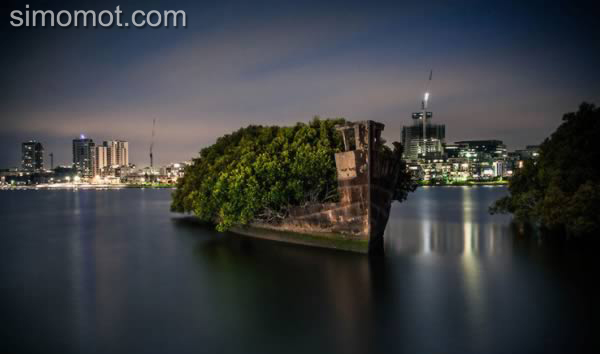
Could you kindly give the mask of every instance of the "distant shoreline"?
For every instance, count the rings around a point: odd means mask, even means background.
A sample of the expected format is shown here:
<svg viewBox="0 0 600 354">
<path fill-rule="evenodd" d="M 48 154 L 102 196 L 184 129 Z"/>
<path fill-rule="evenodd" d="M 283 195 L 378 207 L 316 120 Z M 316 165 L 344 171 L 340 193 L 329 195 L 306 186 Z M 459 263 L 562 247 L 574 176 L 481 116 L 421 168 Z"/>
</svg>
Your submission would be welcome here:
<svg viewBox="0 0 600 354">
<path fill-rule="evenodd" d="M 85 184 L 53 184 L 51 185 L 32 185 L 10 186 L 0 186 L 0 191 L 19 190 L 107 190 L 130 189 L 176 189 L 176 185 L 170 184 L 156 184 L 152 185 L 142 184 L 109 184 L 105 185 Z M 476 182 L 464 183 L 440 184 L 418 183 L 419 187 L 462 187 L 481 186 L 504 187 L 508 186 L 507 180 L 502 182 Z"/>
<path fill-rule="evenodd" d="M 451 187 L 474 186 L 504 186 L 504 187 L 509 185 L 508 181 L 494 181 L 492 182 L 475 182 L 453 183 L 438 183 L 440 184 L 424 183 L 420 182 L 418 183 L 419 187 Z"/>
<path fill-rule="evenodd" d="M 11 186 L 0 186 L 0 191 L 19 190 L 108 190 L 131 189 L 175 189 L 176 185 L 168 184 L 142 185 L 134 184 L 114 184 L 104 185 L 82 184 L 55 184 L 51 185 L 33 185 Z"/>
</svg>

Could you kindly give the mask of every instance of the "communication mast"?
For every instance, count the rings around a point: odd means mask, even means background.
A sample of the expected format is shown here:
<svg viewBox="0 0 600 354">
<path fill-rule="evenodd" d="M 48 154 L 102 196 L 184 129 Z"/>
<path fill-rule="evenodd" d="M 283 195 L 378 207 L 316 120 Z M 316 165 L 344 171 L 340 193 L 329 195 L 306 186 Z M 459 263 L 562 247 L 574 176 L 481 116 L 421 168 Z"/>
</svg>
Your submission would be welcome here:
<svg viewBox="0 0 600 354">
<path fill-rule="evenodd" d="M 155 127 L 156 119 L 153 119 L 152 133 L 152 137 L 149 151 L 150 161 L 150 166 L 152 172 L 153 170 L 153 150 L 155 134 Z"/>
</svg>

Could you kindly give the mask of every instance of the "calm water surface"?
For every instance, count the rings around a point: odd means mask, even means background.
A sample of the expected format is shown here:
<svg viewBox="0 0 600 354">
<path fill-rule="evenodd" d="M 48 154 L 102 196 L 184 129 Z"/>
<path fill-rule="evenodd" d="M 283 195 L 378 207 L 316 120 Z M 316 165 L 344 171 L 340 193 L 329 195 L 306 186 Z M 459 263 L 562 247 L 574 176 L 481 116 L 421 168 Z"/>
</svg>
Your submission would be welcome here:
<svg viewBox="0 0 600 354">
<path fill-rule="evenodd" d="M 558 353 L 597 352 L 598 344 L 592 324 L 598 322 L 596 251 L 577 246 L 552 243 L 527 235 L 527 231 L 511 225 L 509 217 L 487 215 L 487 205 L 507 192 L 501 187 L 421 188 L 404 203 L 394 205 L 386 236 L 386 258 L 377 262 L 361 255 L 242 238 L 229 234 L 220 234 L 169 212 L 170 190 L 45 191 L 0 191 L 0 353 L 461 353 Z"/>
</svg>

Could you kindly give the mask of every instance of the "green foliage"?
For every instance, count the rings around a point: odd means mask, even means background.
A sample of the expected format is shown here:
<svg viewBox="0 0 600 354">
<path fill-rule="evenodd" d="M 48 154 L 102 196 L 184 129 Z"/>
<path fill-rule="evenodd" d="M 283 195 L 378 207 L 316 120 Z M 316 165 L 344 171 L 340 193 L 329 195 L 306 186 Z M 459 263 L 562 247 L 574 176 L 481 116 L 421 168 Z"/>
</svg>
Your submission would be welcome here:
<svg viewBox="0 0 600 354">
<path fill-rule="evenodd" d="M 382 145 L 382 149 L 383 148 L 396 159 L 400 162 L 400 172 L 398 176 L 394 192 L 393 200 L 401 202 L 407 199 L 409 193 L 415 191 L 418 185 L 414 180 L 411 173 L 407 170 L 407 166 L 405 161 L 401 159 L 403 151 L 403 147 L 401 143 L 397 142 L 392 142 L 394 147 L 393 151 L 385 145 Z"/>
<path fill-rule="evenodd" d="M 272 127 L 250 126 L 219 138 L 215 144 L 202 150 L 199 157 L 186 169 L 184 178 L 180 180 L 173 196 L 172 210 L 180 212 L 192 212 L 205 222 L 216 222 L 218 230 L 225 230 L 235 224 L 245 224 L 256 219 L 271 220 L 285 217 L 290 206 L 316 201 L 336 200 L 337 196 L 334 153 L 341 150 L 342 144 L 341 138 L 336 134 L 334 126 L 344 122 L 343 118 L 323 120 L 316 117 L 310 124 L 298 124 L 292 127 Z"/>
<path fill-rule="evenodd" d="M 600 150 L 598 146 L 600 139 L 600 109 L 591 104 L 583 103 L 577 112 L 565 114 L 562 123 L 552 135 L 544 141 L 540 148 L 540 158 L 536 161 L 528 161 L 523 168 L 516 173 L 509 183 L 509 196 L 500 199 L 490 208 L 490 212 L 513 212 L 518 219 L 536 222 L 551 230 L 564 231 L 570 235 L 588 235 L 600 232 L 600 158 Z"/>
<path fill-rule="evenodd" d="M 201 150 L 200 155 L 185 171 L 185 177 L 180 180 L 174 193 L 171 209 L 177 212 L 193 213 L 204 222 L 216 223 L 217 229 L 222 231 L 238 224 L 245 224 L 257 220 L 275 222 L 287 217 L 290 207 L 316 202 L 333 202 L 338 200 L 337 177 L 334 154 L 343 150 L 343 142 L 340 134 L 335 129 L 335 125 L 344 123 L 344 119 L 320 119 L 316 117 L 308 124 L 299 123 L 292 127 L 276 127 L 249 126 L 219 138 L 215 144 Z M 401 175 L 396 194 L 398 200 L 404 200 L 409 190 L 406 185 L 413 187 L 409 175 Z M 401 145 L 393 151 L 385 146 L 386 154 L 401 154 Z"/>
</svg>

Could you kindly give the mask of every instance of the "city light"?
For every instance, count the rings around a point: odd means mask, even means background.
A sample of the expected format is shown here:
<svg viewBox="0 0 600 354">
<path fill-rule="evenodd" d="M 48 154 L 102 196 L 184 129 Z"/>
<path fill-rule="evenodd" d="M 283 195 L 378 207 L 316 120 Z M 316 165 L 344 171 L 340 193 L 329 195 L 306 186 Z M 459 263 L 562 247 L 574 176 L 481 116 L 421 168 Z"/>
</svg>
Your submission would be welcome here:
<svg viewBox="0 0 600 354">
<path fill-rule="evenodd" d="M 506 178 L 510 178 L 514 169 L 522 168 L 524 160 L 539 158 L 538 146 L 529 145 L 523 150 L 508 152 L 505 144 L 500 140 L 470 140 L 460 141 L 450 144 L 445 141 L 446 125 L 432 122 L 433 112 L 428 111 L 428 101 L 431 94 L 427 91 L 423 94 L 422 111 L 411 113 L 412 125 L 402 126 L 402 143 L 404 147 L 403 157 L 409 164 L 409 169 L 416 180 L 430 184 L 493 183 L 506 183 Z"/>
</svg>

